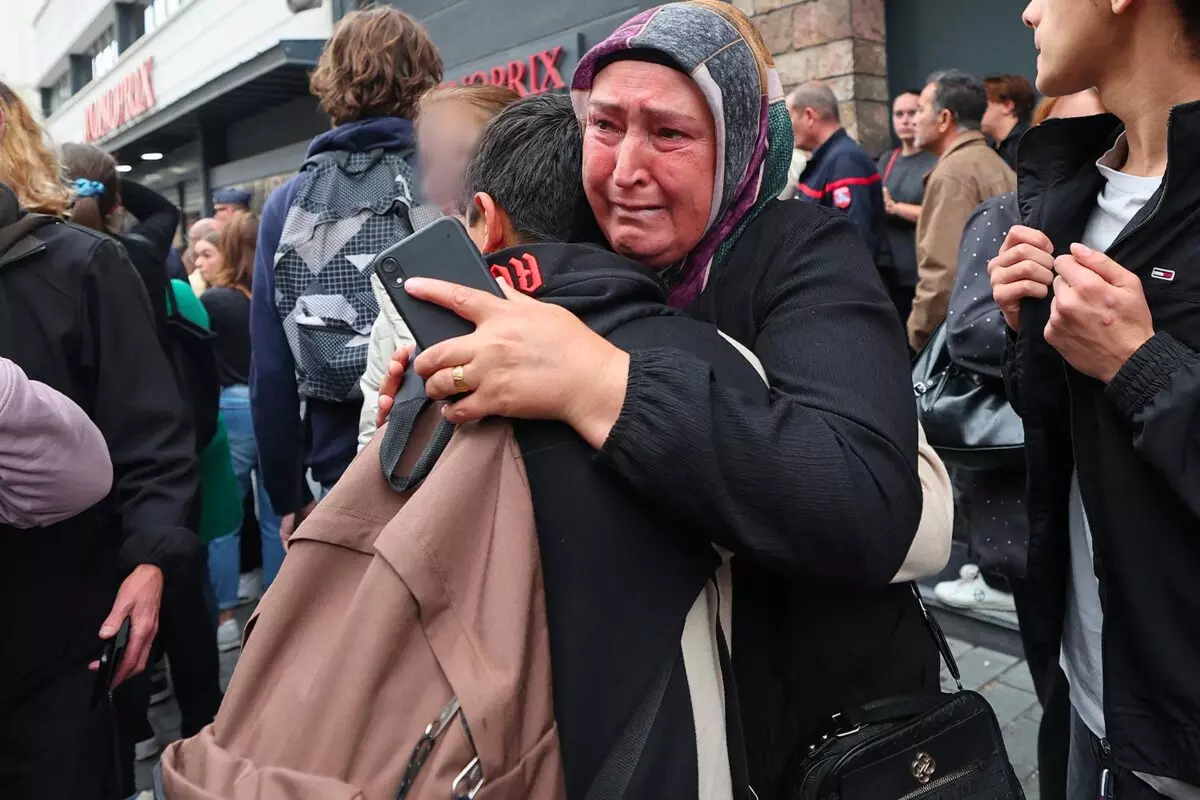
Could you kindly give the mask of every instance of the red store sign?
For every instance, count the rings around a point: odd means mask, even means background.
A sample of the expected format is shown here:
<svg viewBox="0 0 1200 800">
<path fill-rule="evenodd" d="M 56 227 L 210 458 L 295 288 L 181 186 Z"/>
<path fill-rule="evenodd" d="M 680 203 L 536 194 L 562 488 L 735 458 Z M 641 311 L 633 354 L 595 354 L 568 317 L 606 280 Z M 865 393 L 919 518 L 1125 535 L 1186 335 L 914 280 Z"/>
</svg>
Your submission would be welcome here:
<svg viewBox="0 0 1200 800">
<path fill-rule="evenodd" d="M 152 77 L 153 59 L 149 58 L 133 72 L 125 76 L 115 85 L 85 109 L 85 125 L 84 140 L 88 143 L 100 138 L 151 110 L 156 103 Z"/>
<path fill-rule="evenodd" d="M 563 47 L 559 46 L 532 54 L 527 60 L 514 60 L 466 75 L 457 80 L 445 81 L 444 86 L 455 86 L 486 83 L 501 86 L 507 86 L 521 96 L 533 95 L 567 87 L 557 66 L 563 54 Z"/>
</svg>

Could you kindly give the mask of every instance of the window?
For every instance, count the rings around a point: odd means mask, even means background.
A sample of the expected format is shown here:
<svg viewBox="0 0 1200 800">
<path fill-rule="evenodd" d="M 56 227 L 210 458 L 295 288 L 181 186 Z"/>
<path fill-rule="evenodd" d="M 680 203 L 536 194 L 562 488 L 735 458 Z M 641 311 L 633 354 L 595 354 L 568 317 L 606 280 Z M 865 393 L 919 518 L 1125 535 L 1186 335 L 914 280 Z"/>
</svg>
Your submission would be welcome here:
<svg viewBox="0 0 1200 800">
<path fill-rule="evenodd" d="M 114 29 L 111 25 L 101 36 L 97 38 L 89 48 L 87 52 L 91 59 L 91 76 L 93 80 L 99 79 L 113 68 L 117 61 L 119 53 Z"/>
<path fill-rule="evenodd" d="M 72 96 L 70 71 L 66 70 L 52 85 L 42 88 L 43 112 L 46 117 L 50 116 Z"/>
<path fill-rule="evenodd" d="M 185 4 L 188 0 L 147 0 L 143 13 L 143 27 L 146 35 L 161 26 Z"/>
</svg>

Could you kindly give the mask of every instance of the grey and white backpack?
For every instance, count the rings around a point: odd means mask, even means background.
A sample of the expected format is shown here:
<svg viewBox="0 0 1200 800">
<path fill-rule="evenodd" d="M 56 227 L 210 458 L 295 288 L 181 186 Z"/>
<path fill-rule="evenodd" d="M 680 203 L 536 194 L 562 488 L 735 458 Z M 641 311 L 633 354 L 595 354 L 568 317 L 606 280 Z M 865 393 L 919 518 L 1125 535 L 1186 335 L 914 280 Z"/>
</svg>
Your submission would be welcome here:
<svg viewBox="0 0 1200 800">
<path fill-rule="evenodd" d="M 274 260 L 275 300 L 296 366 L 300 396 L 338 402 L 361 399 L 359 381 L 366 367 L 371 329 L 380 308 L 370 285 L 370 265 L 378 253 L 413 232 L 409 211 L 414 202 L 416 182 L 409 151 L 323 152 L 307 160 L 300 170 L 307 176 L 289 207 Z"/>
</svg>

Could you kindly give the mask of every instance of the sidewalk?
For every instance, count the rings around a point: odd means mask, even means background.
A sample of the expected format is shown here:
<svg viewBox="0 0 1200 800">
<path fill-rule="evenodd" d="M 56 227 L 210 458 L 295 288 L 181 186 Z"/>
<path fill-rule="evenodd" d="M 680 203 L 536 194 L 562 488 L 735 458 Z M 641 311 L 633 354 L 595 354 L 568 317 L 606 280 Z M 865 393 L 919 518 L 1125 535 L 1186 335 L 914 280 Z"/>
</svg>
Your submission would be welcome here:
<svg viewBox="0 0 1200 800">
<path fill-rule="evenodd" d="M 959 666 L 964 688 L 979 692 L 991 704 L 1002 730 L 1009 758 L 1025 790 L 1027 800 L 1040 800 L 1040 795 L 1037 782 L 1037 733 L 1042 711 L 1035 694 L 1030 674 L 1025 662 L 1009 655 L 973 645 L 959 639 L 949 639 L 951 650 Z M 948 672 L 943 667 L 942 684 L 944 691 L 955 691 L 956 687 Z"/>
</svg>

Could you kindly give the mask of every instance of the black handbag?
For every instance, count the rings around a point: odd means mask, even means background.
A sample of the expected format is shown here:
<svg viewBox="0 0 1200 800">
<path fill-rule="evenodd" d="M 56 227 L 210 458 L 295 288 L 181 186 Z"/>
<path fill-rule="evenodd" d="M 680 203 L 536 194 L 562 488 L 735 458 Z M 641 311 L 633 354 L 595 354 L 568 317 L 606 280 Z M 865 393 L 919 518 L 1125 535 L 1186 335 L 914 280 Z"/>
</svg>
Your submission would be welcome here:
<svg viewBox="0 0 1200 800">
<path fill-rule="evenodd" d="M 938 623 L 928 614 L 914 583 L 913 588 L 926 623 L 958 688 L 957 692 L 887 698 L 833 716 L 829 732 L 809 749 L 788 797 L 797 800 L 1024 800 L 1023 791 L 1009 761 L 1000 728 L 992 709 L 982 695 L 962 688 L 959 669 Z"/>
<path fill-rule="evenodd" d="M 952 361 L 948 345 L 947 325 L 943 322 L 916 358 L 911 372 L 918 415 L 929 442 L 947 466 L 971 470 L 988 470 L 1020 463 L 1024 452 L 1024 430 L 1022 421 L 1006 398 L 1002 380 L 963 368 Z"/>
</svg>

